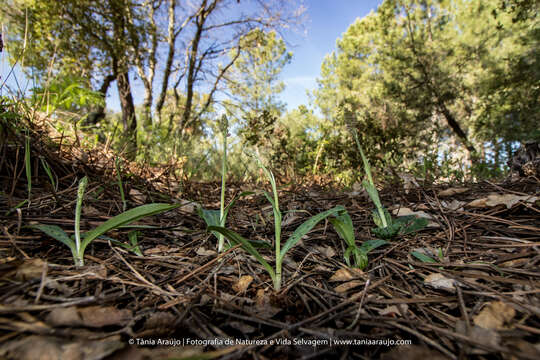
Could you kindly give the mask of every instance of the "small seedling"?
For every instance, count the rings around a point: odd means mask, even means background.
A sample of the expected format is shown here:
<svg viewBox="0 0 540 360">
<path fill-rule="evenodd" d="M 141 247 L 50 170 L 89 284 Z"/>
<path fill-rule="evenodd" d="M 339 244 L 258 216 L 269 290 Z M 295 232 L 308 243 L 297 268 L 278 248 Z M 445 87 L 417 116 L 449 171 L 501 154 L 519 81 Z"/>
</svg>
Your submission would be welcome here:
<svg viewBox="0 0 540 360">
<path fill-rule="evenodd" d="M 299 226 L 288 239 L 281 248 L 281 229 L 282 215 L 279 206 L 279 202 L 276 184 L 274 176 L 262 163 L 259 157 L 257 157 L 258 164 L 266 175 L 272 185 L 273 197 L 266 191 L 264 194 L 272 206 L 274 215 L 275 235 L 275 268 L 272 267 L 262 256 L 251 242 L 235 232 L 224 227 L 218 226 L 209 226 L 208 230 L 217 232 L 222 234 L 232 242 L 236 244 L 240 244 L 242 248 L 257 259 L 268 272 L 273 282 L 275 291 L 280 291 L 282 282 L 282 264 L 285 256 L 288 251 L 297 244 L 300 239 L 310 231 L 322 220 L 339 212 L 344 210 L 344 206 L 337 206 L 331 209 L 316 215 L 312 217 Z"/>
<path fill-rule="evenodd" d="M 84 252 L 87 246 L 95 239 L 111 230 L 138 220 L 144 217 L 171 210 L 182 205 L 180 204 L 165 204 L 157 203 L 144 205 L 131 209 L 116 216 L 108 220 L 99 226 L 89 231 L 82 234 L 80 232 L 80 220 L 82 204 L 84 194 L 88 181 L 86 176 L 79 183 L 75 215 L 75 232 L 74 237 L 69 237 L 59 226 L 42 224 L 34 225 L 33 227 L 42 231 L 57 240 L 63 243 L 70 248 L 73 256 L 74 262 L 77 267 L 84 266 Z"/>
<path fill-rule="evenodd" d="M 357 146 L 361 155 L 367 177 L 362 183 L 372 201 L 376 205 L 376 210 L 372 211 L 372 216 L 377 228 L 372 229 L 372 232 L 378 237 L 382 239 L 390 239 L 398 235 L 403 235 L 418 231 L 424 228 L 429 222 L 423 218 L 418 218 L 412 215 L 395 218 L 392 218 L 387 209 L 383 207 L 372 177 L 370 165 L 363 151 L 358 139 L 357 133 L 354 131 L 354 135 Z"/>
<path fill-rule="evenodd" d="M 368 253 L 372 250 L 383 245 L 387 244 L 387 241 L 380 239 L 369 240 L 364 242 L 359 248 L 356 244 L 353 223 L 347 211 L 343 210 L 333 217 L 330 217 L 329 220 L 340 237 L 344 240 L 347 245 L 347 248 L 344 254 L 344 259 L 347 265 L 351 267 L 350 257 L 353 256 L 354 262 L 353 266 L 362 269 L 366 268 L 368 264 Z"/>
</svg>

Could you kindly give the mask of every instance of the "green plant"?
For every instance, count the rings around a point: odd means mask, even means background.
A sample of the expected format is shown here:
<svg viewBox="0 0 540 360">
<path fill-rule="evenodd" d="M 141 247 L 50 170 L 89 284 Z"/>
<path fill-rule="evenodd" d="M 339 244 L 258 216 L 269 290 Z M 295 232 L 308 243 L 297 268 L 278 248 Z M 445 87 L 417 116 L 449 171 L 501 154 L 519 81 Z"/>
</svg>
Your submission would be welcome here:
<svg viewBox="0 0 540 360">
<path fill-rule="evenodd" d="M 372 250 L 383 245 L 387 244 L 387 241 L 380 239 L 369 240 L 362 243 L 362 244 L 359 248 L 356 244 L 353 223 L 347 211 L 343 210 L 334 216 L 329 218 L 329 220 L 340 237 L 344 240 L 347 245 L 347 249 L 344 253 L 344 259 L 347 265 L 351 267 L 350 257 L 353 256 L 354 262 L 354 267 L 362 269 L 366 268 L 368 264 L 368 253 Z"/>
<path fill-rule="evenodd" d="M 255 257 L 263 266 L 266 269 L 272 280 L 276 291 L 281 290 L 282 278 L 282 264 L 285 256 L 288 251 L 297 244 L 300 239 L 305 235 L 318 223 L 329 216 L 344 210 L 344 206 L 338 206 L 314 216 L 304 222 L 292 233 L 282 248 L 281 246 L 281 231 L 282 215 L 279 206 L 278 194 L 274 175 L 262 163 L 259 157 L 257 157 L 258 164 L 271 183 L 273 194 L 272 198 L 268 192 L 264 192 L 265 196 L 272 205 L 274 215 L 275 253 L 275 269 L 266 261 L 251 242 L 243 237 L 239 234 L 222 226 L 209 226 L 208 230 L 217 232 L 223 235 L 235 244 L 240 244 L 242 248 Z"/>
<path fill-rule="evenodd" d="M 111 241 L 112 243 L 122 247 L 129 251 L 131 251 L 137 255 L 138 256 L 143 256 L 141 249 L 140 249 L 138 241 L 139 231 L 130 231 L 128 234 L 128 238 L 130 243 L 128 244 L 112 238 L 103 236 L 100 236 L 100 238 Z"/>
<path fill-rule="evenodd" d="M 372 216 L 377 228 L 372 229 L 373 233 L 378 237 L 382 239 L 390 239 L 398 235 L 402 235 L 418 231 L 425 227 L 429 222 L 423 218 L 418 218 L 412 215 L 395 218 L 392 218 L 387 209 L 383 207 L 377 190 L 374 183 L 369 162 L 364 153 L 361 146 L 356 132 L 354 132 L 355 140 L 363 161 L 365 171 L 367 176 L 367 180 L 363 180 L 362 184 L 376 207 L 376 210 L 372 211 Z"/>
<path fill-rule="evenodd" d="M 88 181 L 86 176 L 79 183 L 75 215 L 75 230 L 74 237 L 69 237 L 59 226 L 42 224 L 34 225 L 33 227 L 40 230 L 69 247 L 72 253 L 75 265 L 79 267 L 84 265 L 84 252 L 87 246 L 95 239 L 107 232 L 113 229 L 118 228 L 147 216 L 154 215 L 163 212 L 171 210 L 182 205 L 179 204 L 166 204 L 156 203 L 143 205 L 122 213 L 112 218 L 95 228 L 82 234 L 80 232 L 80 220 L 83 197 Z"/>
<path fill-rule="evenodd" d="M 32 183 L 31 160 L 30 140 L 30 136 L 27 130 L 25 138 L 25 170 L 27 181 L 28 197 L 29 201 L 31 197 Z"/>
<path fill-rule="evenodd" d="M 40 160 L 43 167 L 45 171 L 49 178 L 51 185 L 55 192 L 56 190 L 57 192 L 57 182 L 56 182 L 51 169 L 46 160 L 42 157 L 40 157 Z"/>
<path fill-rule="evenodd" d="M 233 198 L 229 204 L 225 207 L 226 178 L 227 172 L 227 148 L 228 126 L 228 121 L 226 116 L 222 115 L 220 123 L 220 131 L 222 135 L 223 145 L 221 185 L 220 210 L 205 209 L 200 206 L 197 210 L 198 215 L 203 219 L 208 226 L 218 226 L 225 227 L 227 217 L 229 210 L 240 197 L 252 194 L 254 192 L 243 192 Z M 218 239 L 218 253 L 222 252 L 224 248 L 224 236 L 218 232 L 212 230 L 212 232 Z"/>
</svg>

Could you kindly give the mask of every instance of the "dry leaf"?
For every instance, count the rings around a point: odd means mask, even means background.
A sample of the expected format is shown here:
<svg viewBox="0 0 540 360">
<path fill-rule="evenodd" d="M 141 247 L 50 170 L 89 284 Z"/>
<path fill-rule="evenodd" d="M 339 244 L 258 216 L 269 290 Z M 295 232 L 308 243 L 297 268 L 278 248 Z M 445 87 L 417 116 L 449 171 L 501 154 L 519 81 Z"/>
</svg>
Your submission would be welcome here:
<svg viewBox="0 0 540 360">
<path fill-rule="evenodd" d="M 396 216 L 408 216 L 412 215 L 420 218 L 424 218 L 428 220 L 428 225 L 426 226 L 434 228 L 436 227 L 440 227 L 441 226 L 437 223 L 433 221 L 431 221 L 435 218 L 431 215 L 423 211 L 413 211 L 410 209 L 406 207 L 401 207 L 401 208 L 393 210 L 392 213 Z"/>
<path fill-rule="evenodd" d="M 70 341 L 65 338 L 54 337 L 50 336 L 40 336 L 32 335 L 3 344 L 0 348 L 0 357 L 21 360 L 48 359 L 78 360 L 85 359 L 103 359 L 125 346 L 125 341 L 121 340 L 120 335 L 115 335 L 104 339 L 94 340 L 88 340 Z"/>
<path fill-rule="evenodd" d="M 496 348 L 500 346 L 501 339 L 499 334 L 495 331 L 490 329 L 486 329 L 478 326 L 473 326 L 467 334 L 472 341 L 480 343 L 484 345 L 489 348 Z M 475 354 L 485 354 L 489 353 L 486 350 L 478 348 L 472 348 L 468 353 Z"/>
<path fill-rule="evenodd" d="M 46 322 L 54 326 L 82 326 L 96 328 L 107 326 L 125 326 L 131 320 L 132 316 L 131 311 L 126 309 L 120 310 L 113 307 L 90 306 L 90 307 L 81 308 L 79 309 L 75 307 L 59 308 L 54 309 L 47 315 Z"/>
<path fill-rule="evenodd" d="M 16 279 L 25 281 L 34 279 L 38 279 L 42 277 L 43 272 L 46 272 L 47 266 L 47 262 L 41 259 L 37 258 L 28 259 L 18 266 L 15 275 Z"/>
<path fill-rule="evenodd" d="M 389 306 L 384 309 L 378 310 L 379 314 L 382 316 L 384 316 L 392 314 L 397 316 L 401 316 L 402 313 L 406 313 L 408 310 L 408 305 L 406 304 L 401 304 L 397 305 L 393 305 Z M 401 312 L 400 310 L 401 307 Z"/>
<path fill-rule="evenodd" d="M 281 311 L 281 309 L 270 305 L 270 300 L 266 293 L 265 293 L 264 289 L 258 289 L 256 297 L 256 304 L 252 310 L 255 313 L 259 316 L 267 319 L 271 318 Z"/>
<path fill-rule="evenodd" d="M 325 257 L 330 258 L 334 257 L 336 254 L 336 252 L 332 247 L 328 246 L 318 246 L 317 249 L 320 253 L 324 255 Z"/>
<path fill-rule="evenodd" d="M 464 193 L 469 191 L 469 189 L 468 188 L 456 187 L 454 188 L 450 188 L 440 191 L 438 194 L 439 197 L 446 197 L 453 196 L 455 195 Z"/>
<path fill-rule="evenodd" d="M 531 196 L 521 196 L 513 194 L 499 194 L 496 193 L 488 195 L 486 198 L 477 199 L 467 204 L 468 207 L 482 208 L 489 207 L 494 207 L 500 205 L 505 205 L 509 209 L 521 201 L 526 202 L 533 203 L 540 199 L 539 197 Z"/>
<path fill-rule="evenodd" d="M 363 281 L 358 280 L 354 280 L 342 284 L 334 288 L 334 292 L 335 291 L 338 293 L 344 293 L 352 289 L 365 284 L 365 282 Z"/>
<path fill-rule="evenodd" d="M 363 271 L 357 268 L 342 268 L 338 270 L 334 273 L 334 274 L 329 280 L 329 281 L 334 282 L 341 281 L 341 282 L 350 280 L 360 278 L 364 275 Z"/>
<path fill-rule="evenodd" d="M 208 250 L 203 247 L 197 249 L 196 254 L 200 256 L 212 256 L 216 255 L 216 251 L 214 250 Z"/>
<path fill-rule="evenodd" d="M 86 216 L 92 216 L 96 217 L 102 215 L 103 213 L 95 208 L 89 205 L 85 205 L 82 209 L 82 213 Z"/>
<path fill-rule="evenodd" d="M 455 199 L 448 203 L 444 201 L 441 201 L 441 205 L 446 208 L 452 210 L 463 210 L 463 206 L 467 204 L 466 203 L 465 201 L 460 201 Z"/>
<path fill-rule="evenodd" d="M 455 281 L 454 279 L 450 279 L 439 273 L 433 273 L 429 275 L 424 279 L 424 284 L 425 284 L 436 289 L 441 289 L 446 290 L 451 292 L 455 292 L 456 290 L 455 285 Z"/>
<path fill-rule="evenodd" d="M 130 197 L 135 203 L 140 204 L 145 204 L 147 200 L 147 196 L 138 190 L 132 188 L 131 190 L 130 188 L 129 195 Z"/>
<path fill-rule="evenodd" d="M 179 209 L 184 212 L 192 214 L 194 214 L 196 213 L 196 209 L 201 206 L 201 205 L 196 202 L 183 199 L 179 199 L 179 203 L 183 205 L 179 208 Z"/>
<path fill-rule="evenodd" d="M 249 275 L 244 275 L 233 285 L 233 289 L 238 293 L 244 293 L 247 289 L 253 280 L 253 277 Z"/>
<path fill-rule="evenodd" d="M 282 224 L 282 228 L 283 227 L 287 226 L 293 223 L 300 218 L 300 217 L 296 215 L 298 213 L 294 212 L 288 212 L 288 214 L 287 212 L 283 218 Z"/>
<path fill-rule="evenodd" d="M 515 309 L 509 305 L 504 303 L 500 301 L 495 301 L 487 304 L 478 315 L 473 318 L 473 320 L 476 325 L 485 329 L 491 329 L 500 330 L 509 329 L 512 327 L 509 324 L 516 314 Z"/>
<path fill-rule="evenodd" d="M 150 314 L 148 318 L 144 324 L 144 329 L 148 330 L 149 329 L 168 329 L 175 323 L 176 317 L 170 313 L 162 311 L 158 311 Z"/>
</svg>

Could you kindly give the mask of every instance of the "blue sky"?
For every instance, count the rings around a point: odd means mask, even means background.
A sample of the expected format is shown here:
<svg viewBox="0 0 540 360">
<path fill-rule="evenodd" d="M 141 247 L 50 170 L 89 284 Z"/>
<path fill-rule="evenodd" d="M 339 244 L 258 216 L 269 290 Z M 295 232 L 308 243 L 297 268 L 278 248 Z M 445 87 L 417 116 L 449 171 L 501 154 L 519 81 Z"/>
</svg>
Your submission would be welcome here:
<svg viewBox="0 0 540 360">
<path fill-rule="evenodd" d="M 287 103 L 289 111 L 301 104 L 308 104 L 309 100 L 306 91 L 316 88 L 316 79 L 320 73 L 320 67 L 325 55 L 330 53 L 336 48 L 336 40 L 342 36 L 349 26 L 357 18 L 361 18 L 368 14 L 371 10 L 375 10 L 382 0 L 305 0 L 308 18 L 305 27 L 307 32 L 305 36 L 296 35 L 288 36 L 287 42 L 292 43 L 293 58 L 291 63 L 282 71 L 282 78 L 287 86 L 281 96 L 281 100 Z"/>
<path fill-rule="evenodd" d="M 285 33 L 286 40 L 293 55 L 291 63 L 284 68 L 281 78 L 287 86 L 279 98 L 286 103 L 289 110 L 293 109 L 302 104 L 309 105 L 309 100 L 306 91 L 316 89 L 316 79 L 320 73 L 320 67 L 324 57 L 335 49 L 337 40 L 357 18 L 361 18 L 368 14 L 371 10 L 375 10 L 382 0 L 305 0 L 304 4 L 307 9 L 305 28 L 305 34 L 295 33 Z M 13 89 L 21 89 L 26 90 L 32 87 L 31 82 L 25 79 L 17 68 L 8 81 L 8 85 Z M 113 111 L 120 111 L 116 86 L 114 82 L 108 92 L 107 105 Z M 132 84 L 133 91 L 136 104 L 141 104 L 143 97 L 143 91 L 142 84 Z M 0 65 L 0 73 L 4 79 L 11 68 L 3 53 Z M 13 75 L 17 78 L 19 84 L 15 84 Z M 7 95 L 4 90 L 2 95 Z"/>
</svg>

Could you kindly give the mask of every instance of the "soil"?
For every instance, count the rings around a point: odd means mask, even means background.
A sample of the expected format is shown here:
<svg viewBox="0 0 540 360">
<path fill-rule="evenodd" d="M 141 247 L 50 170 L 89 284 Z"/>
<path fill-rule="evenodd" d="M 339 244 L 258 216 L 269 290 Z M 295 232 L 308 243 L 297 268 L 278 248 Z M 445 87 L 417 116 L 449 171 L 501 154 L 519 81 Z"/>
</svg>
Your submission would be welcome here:
<svg viewBox="0 0 540 360">
<path fill-rule="evenodd" d="M 380 190 L 382 202 L 392 212 L 429 218 L 429 226 L 413 234 L 401 235 L 369 253 L 369 265 L 363 270 L 347 267 L 343 257 L 345 245 L 328 222 L 321 222 L 289 252 L 284 263 L 283 288 L 274 292 L 269 275 L 253 257 L 236 245 L 217 255 L 215 239 L 195 210 L 197 206 L 219 209 L 220 183 L 193 183 L 173 177 L 174 167 L 125 166 L 122 175 L 127 208 L 153 202 L 183 203 L 183 207 L 136 222 L 151 227 L 138 229 L 142 257 L 105 239 L 94 240 L 85 251 L 85 266 L 76 268 L 68 247 L 30 226 L 36 223 L 58 225 L 71 236 L 73 232 L 78 180 L 87 175 L 90 179 L 83 205 L 81 231 L 92 229 L 123 210 L 114 164 L 115 157 L 105 150 L 84 153 L 62 139 L 33 129 L 30 150 L 32 181 L 30 201 L 17 208 L 28 196 L 25 162 L 24 135 L 4 128 L 0 163 L 0 358 L 11 359 L 384 359 L 540 359 L 540 206 L 540 181 L 535 176 L 504 182 L 486 181 L 456 185 L 418 183 L 406 186 L 391 185 Z M 282 239 L 286 239 L 306 218 L 337 205 L 344 205 L 352 218 L 358 243 L 373 239 L 372 202 L 364 191 L 293 182 L 279 187 L 280 207 L 285 214 Z M 272 243 L 274 234 L 272 208 L 260 192 L 240 199 L 230 211 L 227 226 L 248 238 Z M 268 184 L 230 184 L 227 190 L 228 200 L 242 191 L 268 189 Z M 128 244 L 128 228 L 110 231 L 107 236 Z M 49 164 L 55 180 L 54 187 L 41 162 Z M 260 250 L 271 265 L 273 250 Z"/>
</svg>

